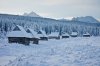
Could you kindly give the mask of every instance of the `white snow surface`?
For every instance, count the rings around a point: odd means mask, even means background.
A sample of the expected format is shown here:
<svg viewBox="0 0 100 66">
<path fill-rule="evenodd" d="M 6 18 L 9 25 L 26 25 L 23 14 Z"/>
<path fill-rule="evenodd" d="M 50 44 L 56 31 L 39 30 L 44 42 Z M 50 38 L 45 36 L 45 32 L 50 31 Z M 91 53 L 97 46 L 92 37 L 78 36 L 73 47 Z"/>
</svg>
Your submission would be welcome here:
<svg viewBox="0 0 100 66">
<path fill-rule="evenodd" d="M 47 36 L 54 36 L 58 37 L 59 35 L 59 33 L 57 32 L 53 32 Z"/>
<path fill-rule="evenodd" d="M 37 34 L 38 37 L 48 37 L 45 32 L 46 31 L 40 30 L 42 33 L 43 34 Z"/>
<path fill-rule="evenodd" d="M 82 34 L 85 35 L 91 35 L 88 33 L 84 33 L 86 34 Z"/>
<path fill-rule="evenodd" d="M 80 37 L 72 38 L 71 36 L 71 38 L 56 40 L 50 39 L 52 40 L 44 41 L 39 41 L 39 45 L 33 44 L 28 45 L 30 46 L 21 45 L 23 44 L 14 44 L 16 43 L 11 44 L 7 43 L 7 39 L 0 39 L 0 66 L 100 66 L 100 37 Z"/>
<path fill-rule="evenodd" d="M 29 34 L 28 34 L 22 26 L 17 25 L 17 27 L 21 30 L 19 31 L 12 31 L 7 34 L 7 37 L 29 37 L 30 39 L 31 35 Z"/>
<path fill-rule="evenodd" d="M 32 36 L 32 35 L 25 32 L 19 31 L 11 31 L 13 32 L 9 32 L 7 35 L 7 37 L 27 37 L 31 38 Z"/>
<path fill-rule="evenodd" d="M 77 32 L 72 32 L 71 35 L 77 35 Z"/>
<path fill-rule="evenodd" d="M 33 36 L 30 37 L 34 38 L 32 37 L 36 38 L 38 38 L 40 37 L 36 34 L 38 33 L 33 30 L 34 29 L 29 28 L 27 29 L 32 33 L 29 33 Z"/>
<path fill-rule="evenodd" d="M 69 36 L 69 34 L 68 33 L 64 33 L 64 34 L 61 35 L 63 36 Z"/>
</svg>

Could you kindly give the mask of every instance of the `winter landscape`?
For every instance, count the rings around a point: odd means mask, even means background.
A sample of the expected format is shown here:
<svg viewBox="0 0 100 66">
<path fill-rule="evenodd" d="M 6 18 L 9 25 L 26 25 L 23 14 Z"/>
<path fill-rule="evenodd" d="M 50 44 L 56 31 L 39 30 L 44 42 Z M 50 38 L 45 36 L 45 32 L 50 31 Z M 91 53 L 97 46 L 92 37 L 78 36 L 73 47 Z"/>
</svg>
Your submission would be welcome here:
<svg viewBox="0 0 100 66">
<path fill-rule="evenodd" d="M 23 16 L 11 15 L 1 14 L 0 17 L 0 54 L 0 66 L 100 66 L 100 24 L 99 22 L 95 23 L 90 23 L 79 21 L 73 21 L 75 20 L 69 21 L 57 20 L 48 18 L 34 17 Z M 18 43 L 9 43 L 9 38 L 8 34 L 13 31 L 14 31 L 14 28 L 16 32 L 17 28 L 14 27 L 18 25 L 20 25 L 19 28 L 23 33 L 23 29 L 21 27 L 22 25 L 26 32 L 28 28 L 30 28 L 37 32 L 40 30 L 43 30 L 46 34 L 48 38 L 48 41 L 43 40 L 39 40 L 39 44 L 35 44 L 31 43 L 28 45 L 26 45 Z M 53 38 L 49 39 L 49 36 L 56 36 L 56 38 L 59 34 L 60 38 L 61 39 L 57 39 Z M 15 33 L 13 36 L 18 37 L 19 36 L 21 37 L 25 32 L 24 33 L 20 35 L 20 33 Z M 77 34 L 74 33 L 73 35 L 78 35 L 75 37 L 71 36 L 72 31 L 73 32 L 77 32 Z M 39 38 L 39 35 L 34 32 L 33 31 L 34 37 L 38 36 Z M 61 37 L 65 35 L 70 37 L 64 38 Z M 95 20 L 97 20 L 90 16 L 87 16 Z M 45 25 L 45 20 L 48 23 L 46 24 Z M 37 22 L 34 22 L 34 20 L 37 20 Z M 85 17 L 83 18 L 87 18 L 85 20 L 89 18 Z M 67 33 L 67 35 L 65 34 L 62 33 Z M 83 36 L 83 35 L 87 35 L 88 36 Z M 10 37 L 12 37 L 12 36 L 11 34 Z M 89 32 L 88 33 L 88 34 L 85 33 Z M 90 21 L 92 22 L 91 19 Z M 70 23 L 71 22 L 73 23 Z"/>
<path fill-rule="evenodd" d="M 2 0 L 4 1 L 0 1 L 0 66 L 100 66 L 100 18 L 99 12 L 100 14 L 100 7 L 99 9 L 100 4 L 99 3 L 100 1 L 98 0 L 75 0 L 77 1 L 69 0 L 71 1 L 65 0 L 54 0 L 56 1 L 50 0 L 40 0 L 42 1 L 36 0 L 38 1 L 32 0 L 8 0 L 10 1 Z"/>
<path fill-rule="evenodd" d="M 0 40 L 1 44 L 0 42 L 0 65 L 3 66 L 100 66 L 100 37 L 79 37 L 75 38 L 71 38 L 58 40 L 52 40 L 52 39 L 48 41 L 40 41 L 40 44 L 39 45 L 33 44 L 29 44 L 31 45 L 27 46 L 20 44 L 12 43 L 14 44 L 9 44 L 8 45 L 7 40 Z"/>
</svg>

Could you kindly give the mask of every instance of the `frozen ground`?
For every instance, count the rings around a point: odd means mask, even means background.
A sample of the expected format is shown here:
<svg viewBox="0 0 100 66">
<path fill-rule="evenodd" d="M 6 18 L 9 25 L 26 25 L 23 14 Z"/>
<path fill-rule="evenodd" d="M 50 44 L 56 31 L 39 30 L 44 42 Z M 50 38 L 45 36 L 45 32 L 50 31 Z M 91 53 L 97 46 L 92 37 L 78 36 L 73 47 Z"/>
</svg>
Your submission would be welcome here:
<svg viewBox="0 0 100 66">
<path fill-rule="evenodd" d="M 77 38 L 73 38 L 57 40 L 42 41 L 41 40 L 39 45 L 31 44 L 28 46 L 23 45 L 19 44 L 9 44 L 8 45 L 7 40 L 0 39 L 0 66 L 100 66 L 100 37 L 92 37 L 88 38 L 82 37 L 84 38 L 79 37 Z"/>
</svg>

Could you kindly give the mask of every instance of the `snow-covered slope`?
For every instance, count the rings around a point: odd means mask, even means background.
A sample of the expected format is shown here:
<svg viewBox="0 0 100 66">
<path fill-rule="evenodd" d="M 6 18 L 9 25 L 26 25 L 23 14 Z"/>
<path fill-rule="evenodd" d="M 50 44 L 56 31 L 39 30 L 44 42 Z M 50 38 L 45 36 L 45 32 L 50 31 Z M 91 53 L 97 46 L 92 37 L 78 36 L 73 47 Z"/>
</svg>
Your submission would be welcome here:
<svg viewBox="0 0 100 66">
<path fill-rule="evenodd" d="M 86 16 L 84 17 L 75 17 L 71 20 L 76 21 L 84 22 L 93 23 L 98 23 L 100 22 L 93 17 L 91 16 Z"/>
<path fill-rule="evenodd" d="M 59 19 L 57 20 L 64 21 L 70 21 L 75 17 L 67 17 L 65 18 Z"/>
<path fill-rule="evenodd" d="M 57 40 L 40 41 L 39 45 L 32 44 L 28 46 L 27 46 L 20 44 L 8 44 L 6 40 L 2 39 L 0 41 L 0 66 L 100 66 L 100 37 L 84 37 L 80 38 L 82 37 L 78 37 L 76 38 L 72 38 Z"/>
<path fill-rule="evenodd" d="M 24 13 L 23 16 L 27 16 L 34 17 L 41 17 L 39 15 L 34 12 L 29 12 L 31 13 Z"/>
<path fill-rule="evenodd" d="M 71 21 L 71 20 L 63 18 L 64 19 L 57 19 L 60 21 Z"/>
</svg>

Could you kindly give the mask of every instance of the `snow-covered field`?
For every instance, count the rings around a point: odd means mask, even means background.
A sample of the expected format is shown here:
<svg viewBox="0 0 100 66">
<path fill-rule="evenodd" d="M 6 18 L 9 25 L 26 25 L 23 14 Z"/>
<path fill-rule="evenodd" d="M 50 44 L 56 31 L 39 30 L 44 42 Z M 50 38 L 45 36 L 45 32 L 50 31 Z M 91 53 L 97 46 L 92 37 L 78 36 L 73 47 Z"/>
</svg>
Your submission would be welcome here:
<svg viewBox="0 0 100 66">
<path fill-rule="evenodd" d="M 28 46 L 27 46 L 20 44 L 8 44 L 6 38 L 5 40 L 1 39 L 0 40 L 0 66 L 100 66 L 100 37 L 87 37 L 89 38 L 83 37 L 79 37 L 75 38 L 70 38 L 66 39 L 56 40 L 42 41 L 39 42 L 39 45 L 31 44 Z"/>
</svg>

